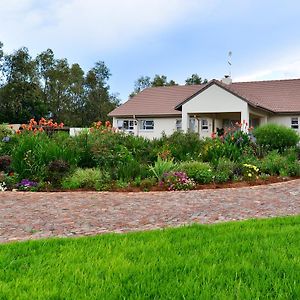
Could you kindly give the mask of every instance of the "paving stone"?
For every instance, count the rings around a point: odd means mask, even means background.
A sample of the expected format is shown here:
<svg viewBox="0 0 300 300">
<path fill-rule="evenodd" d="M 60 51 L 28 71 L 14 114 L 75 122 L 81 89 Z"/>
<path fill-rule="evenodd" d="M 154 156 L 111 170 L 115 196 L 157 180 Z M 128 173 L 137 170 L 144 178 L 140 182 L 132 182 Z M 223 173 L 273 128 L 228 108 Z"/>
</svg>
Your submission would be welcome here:
<svg viewBox="0 0 300 300">
<path fill-rule="evenodd" d="M 283 216 L 300 214 L 300 179 L 262 186 L 209 190 L 174 192 L 119 193 L 111 192 L 60 192 L 56 193 L 0 192 L 0 242 L 8 242 L 42 238 L 51 237 L 62 237 L 87 236 L 112 232 L 121 233 L 142 230 L 148 230 L 169 227 L 176 227 L 196 223 L 216 223 L 254 218 L 264 218 L 276 216 Z"/>
</svg>

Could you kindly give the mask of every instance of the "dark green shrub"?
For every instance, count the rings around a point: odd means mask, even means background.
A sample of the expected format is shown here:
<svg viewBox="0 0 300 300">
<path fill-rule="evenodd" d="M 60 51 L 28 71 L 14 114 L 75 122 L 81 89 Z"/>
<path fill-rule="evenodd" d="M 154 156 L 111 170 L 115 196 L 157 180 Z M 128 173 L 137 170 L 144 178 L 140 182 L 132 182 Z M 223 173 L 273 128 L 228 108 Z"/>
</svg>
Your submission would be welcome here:
<svg viewBox="0 0 300 300">
<path fill-rule="evenodd" d="M 260 146 L 270 151 L 275 150 L 282 152 L 286 149 L 290 147 L 295 147 L 300 139 L 299 135 L 292 129 L 286 127 L 282 125 L 274 124 L 267 124 L 259 127 L 254 130 L 254 135 L 256 139 L 256 143 Z"/>
<path fill-rule="evenodd" d="M 186 162 L 179 164 L 176 168 L 176 170 L 181 171 L 186 173 L 189 178 L 193 179 L 198 183 L 209 183 L 213 181 L 214 177 L 213 171 L 211 167 L 208 163 L 205 163 L 196 161 L 192 161 L 190 162 Z"/>
<path fill-rule="evenodd" d="M 93 169 L 81 169 L 79 168 L 75 170 L 73 174 L 63 179 L 62 183 L 62 187 L 65 189 L 77 189 L 81 188 L 86 189 L 103 190 L 107 190 L 109 187 L 111 179 L 108 173 L 104 172 L 99 169 L 91 168 Z"/>
</svg>

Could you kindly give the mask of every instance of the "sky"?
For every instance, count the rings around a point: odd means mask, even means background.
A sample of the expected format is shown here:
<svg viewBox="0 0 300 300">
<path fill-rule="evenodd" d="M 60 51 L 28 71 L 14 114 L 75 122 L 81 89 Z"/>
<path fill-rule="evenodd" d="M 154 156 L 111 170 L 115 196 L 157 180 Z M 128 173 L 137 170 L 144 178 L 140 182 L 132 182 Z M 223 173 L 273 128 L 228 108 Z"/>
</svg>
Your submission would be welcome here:
<svg viewBox="0 0 300 300">
<path fill-rule="evenodd" d="M 288 0 L 284 1 L 272 0 L 205 0 L 83 0 L 0 0 L 0 40 L 4 45 L 4 53 L 10 53 L 26 45 L 33 57 L 49 47 L 54 51 L 56 58 L 67 58 L 70 64 L 77 63 L 87 72 L 98 61 L 104 61 L 112 73 L 109 83 L 112 93 L 118 93 L 122 102 L 127 100 L 134 87 L 135 80 L 141 76 L 164 75 L 180 84 L 184 84 L 186 78 L 195 73 L 206 79 L 220 79 L 229 73 L 228 52 L 232 51 L 231 72 L 233 81 L 243 81 L 300 78 L 300 1 Z"/>
</svg>

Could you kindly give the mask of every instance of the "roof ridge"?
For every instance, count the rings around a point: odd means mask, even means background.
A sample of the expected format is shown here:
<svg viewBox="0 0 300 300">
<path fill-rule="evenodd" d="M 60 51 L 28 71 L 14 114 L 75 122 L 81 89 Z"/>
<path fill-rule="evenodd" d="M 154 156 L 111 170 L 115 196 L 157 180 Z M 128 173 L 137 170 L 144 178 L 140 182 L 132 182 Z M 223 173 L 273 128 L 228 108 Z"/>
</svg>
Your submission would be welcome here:
<svg viewBox="0 0 300 300">
<path fill-rule="evenodd" d="M 293 78 L 289 79 L 278 79 L 264 80 L 248 81 L 242 81 L 232 82 L 232 84 L 243 83 L 254 83 L 269 82 L 288 81 L 293 81 L 300 80 L 300 78 Z"/>
</svg>

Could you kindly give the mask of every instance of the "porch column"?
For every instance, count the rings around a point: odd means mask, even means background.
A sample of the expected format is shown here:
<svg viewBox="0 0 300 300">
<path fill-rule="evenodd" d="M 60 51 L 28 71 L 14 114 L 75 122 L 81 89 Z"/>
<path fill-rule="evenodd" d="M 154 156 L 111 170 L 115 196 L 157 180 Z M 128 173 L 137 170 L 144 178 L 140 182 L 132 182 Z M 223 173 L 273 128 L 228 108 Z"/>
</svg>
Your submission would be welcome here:
<svg viewBox="0 0 300 300">
<path fill-rule="evenodd" d="M 241 130 L 242 130 L 247 133 L 248 132 L 249 124 L 249 112 L 248 103 L 243 110 L 241 112 L 241 120 L 242 126 Z M 247 124 L 247 126 L 244 125 Z"/>
<path fill-rule="evenodd" d="M 189 119 L 188 113 L 186 111 L 182 110 L 182 131 L 186 133 L 187 133 L 188 129 Z"/>
</svg>

